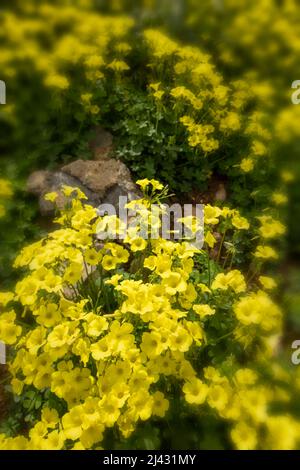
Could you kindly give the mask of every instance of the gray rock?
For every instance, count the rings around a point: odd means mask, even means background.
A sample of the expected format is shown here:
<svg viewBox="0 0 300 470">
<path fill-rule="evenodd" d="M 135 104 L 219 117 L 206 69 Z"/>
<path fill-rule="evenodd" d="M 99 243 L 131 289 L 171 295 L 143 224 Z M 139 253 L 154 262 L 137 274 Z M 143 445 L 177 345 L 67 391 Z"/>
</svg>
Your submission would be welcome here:
<svg viewBox="0 0 300 470">
<path fill-rule="evenodd" d="M 227 200 L 227 193 L 225 185 L 222 183 L 220 183 L 215 193 L 214 198 L 215 201 L 219 201 L 223 202 Z"/>
<path fill-rule="evenodd" d="M 52 176 L 53 174 L 49 171 L 35 171 L 28 177 L 26 188 L 29 193 L 38 196 L 43 192 L 46 187 L 48 187 L 51 183 Z"/>
<path fill-rule="evenodd" d="M 62 187 L 65 185 L 73 187 L 77 187 L 85 193 L 88 199 L 87 203 L 97 208 L 101 204 L 113 204 L 116 209 L 118 209 L 119 196 L 127 196 L 129 201 L 140 197 L 140 194 L 136 186 L 133 182 L 129 171 L 123 163 L 114 159 L 106 159 L 108 160 L 91 161 L 77 160 L 55 172 L 43 171 L 34 172 L 29 178 L 27 184 L 27 188 L 28 192 L 39 197 L 39 203 L 41 215 L 46 216 L 53 216 L 55 209 L 55 205 L 49 201 L 44 200 L 45 193 L 53 192 L 57 192 L 58 196 L 56 203 L 59 209 L 63 209 L 67 201 L 62 192 Z"/>
<path fill-rule="evenodd" d="M 90 161 L 78 160 L 62 168 L 62 172 L 77 179 L 86 187 L 93 192 L 99 195 L 100 198 L 104 198 L 113 187 L 118 186 L 126 193 L 135 190 L 135 186 L 132 181 L 130 173 L 125 164 L 118 160 L 114 159 L 107 159 L 109 160 Z"/>
<path fill-rule="evenodd" d="M 89 143 L 89 146 L 95 160 L 100 160 L 107 159 L 112 156 L 113 148 L 113 135 L 99 126 L 95 128 L 93 137 Z"/>
</svg>

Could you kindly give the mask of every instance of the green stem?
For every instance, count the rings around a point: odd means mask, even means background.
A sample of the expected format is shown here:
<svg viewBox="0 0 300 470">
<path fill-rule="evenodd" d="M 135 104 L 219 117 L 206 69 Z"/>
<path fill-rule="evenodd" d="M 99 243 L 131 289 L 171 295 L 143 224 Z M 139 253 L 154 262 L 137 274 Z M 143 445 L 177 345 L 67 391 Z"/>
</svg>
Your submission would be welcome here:
<svg viewBox="0 0 300 470">
<path fill-rule="evenodd" d="M 225 269 L 226 264 L 230 255 L 230 252 L 228 252 L 225 258 L 223 265 L 223 269 Z"/>
<path fill-rule="evenodd" d="M 221 255 L 223 246 L 224 244 L 225 239 L 227 230 L 225 228 L 224 234 L 223 234 L 219 249 L 217 258 L 217 262 L 221 261 L 220 260 Z"/>
<path fill-rule="evenodd" d="M 231 336 L 234 333 L 235 329 L 230 332 L 220 337 L 213 341 L 208 343 L 207 345 L 214 345 L 226 338 Z"/>
<path fill-rule="evenodd" d="M 211 273 L 210 262 L 209 253 L 207 252 L 208 268 L 208 287 L 212 286 L 211 285 Z"/>
<path fill-rule="evenodd" d="M 234 253 L 232 253 L 231 262 L 230 260 L 229 270 L 231 270 L 233 265 Z"/>
</svg>

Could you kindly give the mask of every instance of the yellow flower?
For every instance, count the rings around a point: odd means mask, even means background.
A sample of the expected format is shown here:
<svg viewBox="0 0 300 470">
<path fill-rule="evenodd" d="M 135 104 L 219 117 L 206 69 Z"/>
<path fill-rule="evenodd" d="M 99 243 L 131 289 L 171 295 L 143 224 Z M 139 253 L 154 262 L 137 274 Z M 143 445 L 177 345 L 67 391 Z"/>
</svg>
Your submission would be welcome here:
<svg viewBox="0 0 300 470">
<path fill-rule="evenodd" d="M 94 423 L 87 427 L 82 433 L 80 439 L 83 446 L 87 449 L 88 449 L 92 448 L 94 444 L 101 442 L 103 439 L 103 432 L 105 428 L 105 427 L 102 423 L 98 422 L 99 423 Z"/>
<path fill-rule="evenodd" d="M 240 322 L 246 325 L 253 323 L 259 323 L 261 319 L 261 312 L 259 308 L 257 308 L 256 297 L 249 296 L 240 300 L 236 306 L 234 310 L 237 317 Z"/>
<path fill-rule="evenodd" d="M 88 339 L 84 338 L 80 338 L 73 344 L 72 351 L 75 355 L 79 356 L 84 365 L 86 365 L 89 360 L 90 354 L 90 342 Z"/>
<path fill-rule="evenodd" d="M 103 268 L 107 271 L 110 271 L 116 269 L 118 262 L 118 260 L 112 256 L 110 255 L 105 255 L 102 260 L 102 264 Z"/>
<path fill-rule="evenodd" d="M 277 287 L 277 283 L 276 282 L 273 278 L 266 276 L 260 276 L 259 279 L 259 281 L 264 288 L 268 290 L 271 290 Z"/>
<path fill-rule="evenodd" d="M 184 352 L 188 351 L 193 341 L 193 340 L 188 330 L 178 325 L 175 331 L 170 337 L 169 341 L 170 345 L 170 349 L 173 351 L 177 351 Z"/>
<path fill-rule="evenodd" d="M 66 392 L 69 391 L 70 386 L 68 382 L 68 380 L 69 376 L 67 371 L 57 371 L 52 374 L 51 383 L 51 391 L 61 398 L 66 396 Z"/>
<path fill-rule="evenodd" d="M 155 269 L 156 273 L 162 277 L 168 277 L 171 273 L 171 269 L 172 261 L 168 255 L 160 255 L 150 261 L 156 264 Z"/>
<path fill-rule="evenodd" d="M 37 327 L 28 335 L 26 343 L 26 346 L 31 353 L 32 351 L 32 354 L 36 354 L 40 347 L 44 345 L 45 343 L 46 332 L 45 328 L 41 327 Z"/>
<path fill-rule="evenodd" d="M 85 318 L 86 322 L 86 324 L 85 328 L 88 335 L 95 338 L 99 337 L 102 333 L 108 329 L 108 323 L 106 319 L 105 318 L 91 313 L 92 314 L 88 314 Z"/>
<path fill-rule="evenodd" d="M 229 400 L 229 395 L 226 387 L 225 386 L 216 384 L 209 387 L 207 399 L 207 401 L 210 407 L 215 408 L 219 411 L 222 411 L 226 406 Z"/>
<path fill-rule="evenodd" d="M 145 38 L 150 48 L 153 55 L 158 59 L 162 59 L 174 54 L 178 50 L 178 45 L 157 29 L 147 29 L 144 33 Z"/>
<path fill-rule="evenodd" d="M 186 321 L 184 324 L 192 338 L 196 343 L 198 345 L 200 345 L 202 343 L 204 336 L 204 332 L 200 325 L 198 324 L 199 323 Z"/>
<path fill-rule="evenodd" d="M 47 87 L 56 88 L 61 90 L 65 90 L 69 88 L 70 84 L 69 80 L 64 76 L 57 74 L 53 74 L 55 75 L 49 75 L 45 80 L 45 84 Z"/>
<path fill-rule="evenodd" d="M 263 238 L 268 239 L 276 237 L 282 235 L 286 232 L 286 228 L 285 227 L 282 223 L 267 216 L 263 216 L 265 217 L 259 217 L 260 220 L 262 224 L 259 230 L 260 233 Z"/>
<path fill-rule="evenodd" d="M 288 196 L 286 194 L 278 192 L 274 193 L 273 193 L 272 197 L 272 201 L 277 205 L 285 205 L 288 201 Z"/>
<path fill-rule="evenodd" d="M 106 66 L 116 72 L 122 72 L 126 71 L 130 69 L 128 65 L 127 65 L 125 61 L 119 60 L 118 59 L 114 59 L 111 63 Z"/>
<path fill-rule="evenodd" d="M 189 129 L 192 129 L 194 127 L 195 123 L 195 121 L 189 116 L 184 116 L 180 118 L 180 122 L 186 127 Z"/>
<path fill-rule="evenodd" d="M 47 327 L 48 328 L 52 327 L 56 325 L 60 322 L 62 318 L 60 313 L 56 304 L 52 304 L 50 302 L 49 304 L 41 306 L 38 312 L 37 323 L 38 323 Z"/>
<path fill-rule="evenodd" d="M 166 274 L 166 276 L 164 276 L 162 284 L 168 294 L 172 296 L 179 292 L 183 292 L 187 289 L 187 285 L 186 282 L 180 273 L 175 272 L 171 272 Z"/>
<path fill-rule="evenodd" d="M 69 197 L 70 197 L 76 192 L 76 188 L 71 186 L 65 185 L 63 187 L 63 192 L 64 196 Z"/>
<path fill-rule="evenodd" d="M 109 248 L 113 256 L 117 258 L 119 263 L 127 263 L 127 262 L 129 258 L 129 253 L 126 249 L 119 245 L 111 243 L 109 243 L 105 246 L 108 248 Z"/>
<path fill-rule="evenodd" d="M 156 268 L 157 257 L 155 256 L 150 256 L 146 258 L 144 262 L 144 267 L 152 271 L 154 271 Z"/>
<path fill-rule="evenodd" d="M 254 167 L 254 162 L 252 158 L 244 158 L 241 163 L 240 166 L 241 170 L 245 173 L 248 173 L 252 171 Z"/>
<path fill-rule="evenodd" d="M 118 383 L 114 384 L 113 392 L 113 397 L 117 400 L 118 404 L 118 408 L 122 408 L 125 404 L 130 395 L 130 389 L 128 385 L 119 381 Z"/>
<path fill-rule="evenodd" d="M 234 444 L 238 450 L 251 450 L 256 449 L 258 443 L 257 438 L 256 431 L 253 425 L 251 426 L 243 422 L 237 423 L 231 432 L 231 437 Z"/>
<path fill-rule="evenodd" d="M 65 437 L 63 432 L 59 432 L 58 430 L 54 430 L 48 434 L 47 439 L 44 440 L 42 444 L 42 450 L 60 450 L 64 447 Z"/>
<path fill-rule="evenodd" d="M 269 416 L 266 423 L 268 432 L 268 436 L 267 443 L 269 449 L 274 450 L 292 450 L 296 449 L 297 443 L 299 439 L 299 421 L 288 415 L 284 416 L 285 415 L 280 416 Z"/>
<path fill-rule="evenodd" d="M 198 286 L 196 287 L 200 287 L 198 288 L 200 289 L 202 293 L 210 293 L 211 291 L 208 286 L 202 283 L 200 283 L 196 285 Z"/>
<path fill-rule="evenodd" d="M 22 328 L 15 323 L 16 317 L 16 315 L 14 311 L 13 311 L 6 313 L 2 313 L 0 317 L 0 340 L 9 345 L 16 343 L 18 337 L 20 336 L 22 332 Z"/>
<path fill-rule="evenodd" d="M 236 214 L 232 217 L 231 221 L 233 226 L 241 230 L 248 230 L 250 226 L 250 225 L 247 219 L 237 214 Z"/>
<path fill-rule="evenodd" d="M 286 183 L 290 183 L 294 181 L 295 180 L 295 176 L 294 175 L 291 171 L 285 170 L 281 172 L 281 176 L 282 180 Z"/>
<path fill-rule="evenodd" d="M 91 93 L 86 93 L 81 95 L 81 101 L 85 104 L 90 104 L 91 100 L 93 96 Z"/>
<path fill-rule="evenodd" d="M 165 93 L 164 91 L 160 90 L 159 90 L 154 93 L 153 94 L 154 97 L 159 101 L 161 100 Z"/>
<path fill-rule="evenodd" d="M 0 206 L 0 218 L 4 218 L 5 217 L 7 213 L 5 208 L 1 203 Z"/>
<path fill-rule="evenodd" d="M 208 204 L 204 207 L 204 220 L 205 224 L 212 225 L 217 225 L 219 222 L 219 218 L 222 213 L 221 209 L 217 207 L 214 207 Z"/>
<path fill-rule="evenodd" d="M 205 318 L 206 316 L 210 316 L 215 314 L 215 309 L 212 308 L 208 305 L 193 305 L 193 309 L 200 317 L 201 318 Z"/>
<path fill-rule="evenodd" d="M 205 236 L 204 240 L 205 242 L 210 247 L 208 248 L 213 248 L 217 242 L 216 238 L 214 236 L 210 231 L 208 231 Z"/>
<path fill-rule="evenodd" d="M 146 249 L 147 245 L 147 241 L 140 237 L 136 238 L 133 238 L 135 239 L 129 241 L 129 242 L 131 249 L 132 252 L 142 251 Z"/>
<path fill-rule="evenodd" d="M 133 325 L 130 323 L 124 322 L 121 324 L 115 320 L 110 327 L 110 333 L 109 337 L 110 341 L 110 346 L 113 350 L 117 352 L 128 351 L 134 346 L 133 341 L 134 338 L 132 334 L 133 330 Z"/>
<path fill-rule="evenodd" d="M 164 417 L 166 413 L 169 408 L 169 402 L 164 396 L 162 392 L 157 391 L 152 395 L 153 399 L 153 408 L 152 412 L 153 414 L 162 418 Z"/>
<path fill-rule="evenodd" d="M 85 65 L 89 68 L 98 68 L 105 63 L 102 57 L 98 55 L 90 55 L 85 61 Z"/>
<path fill-rule="evenodd" d="M 50 202 L 54 203 L 58 197 L 58 193 L 54 192 L 49 192 L 51 193 L 47 193 L 44 197 L 45 200 Z"/>
<path fill-rule="evenodd" d="M 82 275 L 83 267 L 81 264 L 77 263 L 71 263 L 70 265 L 65 271 L 63 279 L 64 281 L 69 283 L 71 284 L 75 284 L 81 279 Z"/>
<path fill-rule="evenodd" d="M 141 187 L 144 192 L 145 190 L 150 184 L 150 180 L 146 178 L 145 179 L 139 180 L 136 181 L 136 184 Z"/>
<path fill-rule="evenodd" d="M 98 252 L 95 249 L 91 248 L 93 249 L 89 249 L 84 252 L 84 256 L 86 263 L 87 263 L 92 266 L 94 266 L 98 265 L 102 258 L 102 254 Z"/>
<path fill-rule="evenodd" d="M 215 315 L 224 304 L 228 313 L 221 319 L 231 332 L 230 342 L 236 341 L 238 350 L 244 347 L 253 350 L 258 371 L 260 361 L 271 356 L 282 329 L 282 312 L 269 296 L 252 283 L 247 286 L 244 275 L 237 269 L 213 275 L 211 287 L 207 286 L 207 267 L 202 262 L 202 252 L 187 243 L 160 239 L 147 241 L 128 235 L 128 247 L 110 240 L 99 243 L 95 236 L 97 217 L 95 209 L 81 202 L 81 192 L 75 188 L 65 187 L 64 192 L 74 198 L 63 211 L 62 227 L 23 251 L 16 261 L 16 266 L 27 268 L 30 274 L 18 283 L 14 293 L 0 293 L 0 308 L 16 304 L 29 329 L 19 327 L 15 311 L 2 312 L 0 316 L 0 337 L 17 344 L 10 365 L 13 392 L 19 396 L 31 389 L 42 391 L 48 388 L 66 408 L 63 417 L 43 403 L 40 421 L 29 432 L 29 439 L 12 439 L 0 434 L 0 448 L 29 448 L 58 450 L 65 448 L 99 448 L 107 429 L 115 427 L 127 438 L 136 430 L 139 420 L 146 420 L 154 416 L 164 418 L 170 406 L 165 396 L 171 384 L 183 383 L 182 393 L 187 403 L 198 405 L 207 403 L 200 413 L 216 413 L 225 422 L 236 422 L 232 437 L 236 447 L 253 448 L 257 443 L 247 428 L 235 429 L 242 423 L 264 429 L 262 444 L 277 448 L 282 435 L 274 431 L 276 424 L 267 413 L 274 401 L 288 402 L 287 391 L 282 392 L 280 384 L 275 388 L 263 385 L 263 378 L 249 362 L 238 368 L 239 362 L 233 357 L 219 364 L 220 369 L 210 366 L 204 368 L 198 360 L 201 346 L 209 339 L 223 338 L 225 349 L 227 336 L 217 331 L 219 322 Z M 239 228 L 246 228 L 248 222 L 234 209 L 207 206 L 206 221 L 215 227 L 222 215 L 222 224 L 228 224 L 231 218 Z M 289 420 L 281 423 L 285 431 L 291 424 L 291 434 L 285 437 L 284 446 L 296 447 L 295 423 Z M 150 192 L 163 189 L 156 180 L 142 180 L 141 186 Z M 102 269 L 82 282 L 76 282 L 100 262 L 105 271 L 99 280 Z M 149 212 L 149 197 L 139 201 L 142 217 Z M 259 281 L 266 289 L 274 286 L 274 281 L 266 276 L 260 276 Z M 276 222 L 267 215 L 260 218 L 262 226 Z M 131 256 L 133 251 L 140 251 L 141 246 L 148 249 L 144 256 Z M 211 316 L 209 332 L 202 319 Z M 196 375 L 203 370 L 205 383 Z M 63 285 L 66 281 L 74 283 L 74 287 Z M 122 264 L 116 274 L 112 270 Z M 163 384 L 164 393 L 158 390 Z M 245 437 L 242 443 L 239 432 Z M 142 258 L 136 265 L 135 258 Z"/>
<path fill-rule="evenodd" d="M 128 43 L 124 42 L 119 42 L 121 43 L 116 44 L 115 48 L 116 50 L 117 51 L 123 54 L 126 54 L 132 50 L 132 48 Z"/>
<path fill-rule="evenodd" d="M 97 105 L 91 105 L 89 109 L 91 114 L 96 115 L 100 113 L 100 107 Z"/>
<path fill-rule="evenodd" d="M 155 357 L 160 355 L 163 349 L 163 346 L 161 342 L 161 337 L 159 333 L 154 331 L 150 333 L 143 333 L 141 346 L 141 350 L 150 358 Z"/>
<path fill-rule="evenodd" d="M 163 185 L 157 181 L 153 179 L 150 180 L 146 178 L 145 179 L 139 180 L 136 181 L 136 184 L 141 187 L 144 192 L 151 184 L 153 190 L 157 190 L 159 191 L 163 189 Z"/>
<path fill-rule="evenodd" d="M 244 277 L 240 271 L 236 270 L 232 270 L 226 274 L 222 273 L 218 274 L 214 280 L 211 287 L 214 290 L 219 289 L 223 290 L 227 290 L 228 288 L 232 288 L 236 293 L 240 293 L 246 291 L 246 285 Z"/>
<path fill-rule="evenodd" d="M 237 318 L 241 323 L 245 325 L 256 324 L 260 324 L 264 330 L 269 331 L 273 329 L 278 326 L 278 323 L 281 319 L 281 312 L 279 308 L 274 304 L 267 294 L 261 291 L 251 294 L 243 298 L 235 305 L 234 310 Z M 268 313 L 266 316 L 266 311 Z"/>
<path fill-rule="evenodd" d="M 209 366 L 204 369 L 204 377 L 209 381 L 215 382 L 216 383 L 220 383 L 222 380 L 220 373 L 218 370 L 211 366 Z"/>
<path fill-rule="evenodd" d="M 128 401 L 129 406 L 131 407 L 136 420 L 139 418 L 143 421 L 149 419 L 152 413 L 153 403 L 153 399 L 151 395 L 145 390 L 144 391 L 142 387 L 140 390 L 134 393 L 130 397 Z"/>
<path fill-rule="evenodd" d="M 55 327 L 51 333 L 49 335 L 47 340 L 50 347 L 54 348 L 58 348 L 65 345 L 68 342 L 69 338 L 69 329 L 67 325 L 62 324 Z"/>
<path fill-rule="evenodd" d="M 206 399 L 208 391 L 208 386 L 201 381 L 200 379 L 194 378 L 192 380 L 184 384 L 183 389 L 183 391 L 185 395 L 185 399 L 188 403 L 192 404 L 196 404 L 199 405 L 204 403 Z"/>
<path fill-rule="evenodd" d="M 109 279 L 105 281 L 105 284 L 114 286 L 114 287 L 118 286 L 120 281 L 123 279 L 122 275 L 116 274 L 114 275 Z"/>
<path fill-rule="evenodd" d="M 68 413 L 63 416 L 62 421 L 63 428 L 66 439 L 76 440 L 81 437 L 83 430 L 82 428 L 84 415 L 82 413 L 82 406 L 76 406 L 71 409 Z"/>
<path fill-rule="evenodd" d="M 24 383 L 24 382 L 16 378 L 14 378 L 11 380 L 11 384 L 13 392 L 17 395 L 21 395 L 22 392 L 25 384 Z"/>
<path fill-rule="evenodd" d="M 51 409 L 47 407 L 44 407 L 42 410 L 41 421 L 47 425 L 47 428 L 55 428 L 59 421 L 59 417 L 58 413 L 55 409 Z"/>
<path fill-rule="evenodd" d="M 264 245 L 265 246 L 259 245 L 256 250 L 254 254 L 255 257 L 261 259 L 278 259 L 278 255 L 272 247 Z"/>
<path fill-rule="evenodd" d="M 157 82 L 155 83 L 150 83 L 149 86 L 151 89 L 155 91 L 155 92 L 159 90 L 161 83 L 162 82 Z"/>
<path fill-rule="evenodd" d="M 30 438 L 32 443 L 35 447 L 37 449 L 41 449 L 41 444 L 47 433 L 47 429 L 45 424 L 41 422 L 37 422 L 34 427 L 30 430 L 29 435 Z"/>
<path fill-rule="evenodd" d="M 12 185 L 10 181 L 4 179 L 0 179 L 0 198 L 10 199 L 13 195 L 13 192 Z"/>
<path fill-rule="evenodd" d="M 266 154 L 267 150 L 266 146 L 261 142 L 259 141 L 254 141 L 252 147 L 252 151 L 255 156 L 262 156 Z"/>
<path fill-rule="evenodd" d="M 241 126 L 240 118 L 238 114 L 235 112 L 229 112 L 225 118 L 221 119 L 220 125 L 220 129 L 226 131 L 230 130 L 232 132 L 239 130 Z"/>
<path fill-rule="evenodd" d="M 131 366 L 130 362 L 126 360 L 127 361 L 118 361 L 114 364 L 110 365 L 107 370 L 107 377 L 108 375 L 110 381 L 115 384 L 120 383 L 122 384 L 126 382 L 131 374 Z"/>
<path fill-rule="evenodd" d="M 16 292 L 19 298 L 23 305 L 30 305 L 34 304 L 40 285 L 37 281 L 29 277 L 27 277 L 18 283 L 16 287 Z"/>
<path fill-rule="evenodd" d="M 242 369 L 240 369 L 236 372 L 235 377 L 236 380 L 239 385 L 247 386 L 248 385 L 253 385 L 257 380 L 258 376 L 256 372 L 250 369 L 246 368 Z"/>
<path fill-rule="evenodd" d="M 106 335 L 105 337 L 98 341 L 98 342 L 91 345 L 91 351 L 93 358 L 97 361 L 103 360 L 111 355 L 111 349 L 109 341 Z"/>
</svg>

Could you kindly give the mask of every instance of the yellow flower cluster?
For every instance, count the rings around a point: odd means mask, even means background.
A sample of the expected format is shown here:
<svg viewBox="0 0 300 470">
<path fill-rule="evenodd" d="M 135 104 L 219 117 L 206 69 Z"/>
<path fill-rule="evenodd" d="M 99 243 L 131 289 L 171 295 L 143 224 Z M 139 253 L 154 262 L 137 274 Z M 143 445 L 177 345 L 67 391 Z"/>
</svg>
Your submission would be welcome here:
<svg viewBox="0 0 300 470">
<path fill-rule="evenodd" d="M 151 83 L 150 88 L 155 98 L 162 104 L 166 106 L 170 99 L 179 120 L 187 131 L 187 141 L 192 148 L 201 149 L 206 155 L 217 150 L 222 139 L 229 138 L 236 132 L 241 130 L 252 139 L 252 147 L 249 158 L 253 163 L 257 156 L 267 153 L 265 145 L 271 138 L 260 123 L 264 117 L 254 113 L 245 117 L 238 112 L 247 104 L 251 97 L 251 92 L 247 89 L 246 82 L 238 83 L 233 82 L 230 86 L 225 86 L 221 76 L 217 73 L 209 55 L 197 47 L 184 46 L 170 38 L 158 30 L 151 29 L 144 32 L 144 36 L 153 60 L 150 66 L 156 76 L 163 76 L 163 70 L 173 69 L 172 78 L 172 83 Z"/>
<path fill-rule="evenodd" d="M 1 36 L 5 39 L 5 51 L 0 60 L 1 69 L 4 77 L 14 77 L 22 66 L 30 66 L 31 74 L 33 70 L 42 75 L 45 86 L 60 91 L 64 91 L 70 88 L 73 73 L 78 66 L 85 74 L 88 81 L 100 80 L 104 75 L 106 68 L 119 72 L 129 69 L 124 60 L 130 48 L 125 39 L 133 24 L 133 20 L 125 16 L 111 17 L 98 14 L 91 8 L 66 5 L 62 5 L 58 8 L 50 3 L 43 2 L 33 7 L 34 15 L 22 3 L 19 7 L 19 13 L 3 12 Z M 43 41 L 38 40 L 41 34 L 47 39 Z M 64 34 L 56 34 L 61 30 Z M 84 22 L 81 20 L 84 13 Z M 112 47 L 115 51 L 112 56 Z M 44 47 L 46 42 L 49 47 Z M 117 42 L 117 47 L 113 46 Z"/>
<path fill-rule="evenodd" d="M 100 448 L 107 429 L 116 426 L 125 438 L 131 436 L 139 422 L 155 417 L 162 418 L 171 411 L 173 399 L 171 384 L 178 383 L 182 407 L 201 407 L 204 413 L 214 412 L 231 427 L 231 437 L 235 447 L 249 449 L 278 446 L 274 441 L 273 427 L 282 420 L 293 429 L 292 435 L 285 445 L 290 449 L 296 446 L 300 436 L 299 422 L 281 415 L 270 415 L 269 406 L 278 397 L 253 369 L 240 366 L 238 356 L 234 359 L 229 372 L 222 371 L 222 363 L 219 367 L 199 363 L 200 352 L 221 339 L 210 335 L 211 321 L 230 322 L 232 344 L 247 343 L 252 349 L 261 344 L 260 354 L 267 349 L 271 335 L 280 333 L 281 313 L 268 295 L 256 287 L 250 290 L 244 277 L 237 269 L 215 275 L 211 284 L 203 281 L 197 264 L 210 253 L 196 248 L 187 240 L 180 242 L 158 238 L 144 240 L 140 235 L 146 217 L 150 216 L 151 198 L 157 200 L 164 193 L 161 185 L 153 180 L 140 180 L 139 184 L 145 195 L 143 199 L 130 203 L 129 207 L 138 206 L 142 219 L 133 227 L 128 227 L 124 243 L 112 239 L 98 240 L 104 229 L 112 234 L 111 217 L 99 218 L 94 208 L 83 204 L 84 196 L 80 190 L 65 187 L 64 192 L 71 197 L 70 202 L 55 221 L 63 226 L 38 242 L 23 249 L 14 266 L 28 268 L 28 273 L 16 286 L 15 293 L 1 293 L 0 340 L 15 347 L 9 366 L 14 394 L 22 395 L 29 386 L 41 392 L 48 389 L 68 406 L 63 414 L 44 405 L 39 419 L 26 436 L 11 438 L 0 436 L 0 449 L 85 449 Z M 216 225 L 223 210 L 208 205 L 205 214 L 208 224 Z M 224 208 L 232 220 L 241 216 Z M 123 224 L 120 220 L 115 229 L 115 236 Z M 55 194 L 49 194 L 48 199 L 55 201 Z M 254 327 L 262 330 L 259 338 Z"/>
<path fill-rule="evenodd" d="M 4 51 L 0 59 L 0 66 L 4 79 L 8 78 L 12 84 L 24 70 L 36 75 L 35 79 L 58 98 L 63 97 L 77 106 L 82 106 L 82 111 L 93 117 L 100 116 L 102 111 L 107 105 L 98 92 L 99 84 L 111 83 L 112 79 L 117 81 L 130 70 L 130 61 L 128 55 L 132 52 L 144 58 L 140 48 L 146 46 L 147 53 L 145 63 L 142 59 L 136 66 L 143 67 L 144 75 L 151 67 L 151 76 L 148 86 L 161 109 L 173 110 L 187 142 L 191 149 L 206 156 L 217 151 L 226 141 L 230 142 L 236 133 L 244 133 L 250 140 L 248 154 L 244 155 L 240 167 L 242 172 L 249 172 L 253 170 L 259 157 L 267 153 L 267 147 L 270 137 L 263 124 L 264 117 L 254 112 L 243 112 L 253 97 L 253 92 L 248 86 L 246 81 L 232 81 L 229 85 L 225 84 L 208 54 L 198 47 L 185 46 L 157 29 L 147 29 L 143 31 L 141 40 L 138 40 L 133 32 L 134 21 L 131 17 L 122 15 L 107 16 L 97 12 L 89 2 L 80 6 L 64 4 L 59 8 L 44 1 L 30 8 L 20 3 L 18 13 L 3 11 L 2 16 L 2 28 L 1 32 L 4 42 Z M 259 165 L 265 166 L 265 161 L 260 161 Z"/>
<path fill-rule="evenodd" d="M 278 155 L 279 163 L 285 165 L 282 159 L 282 152 L 287 144 L 295 143 L 299 136 L 299 128 L 297 124 L 299 117 L 299 106 L 291 106 L 291 83 L 298 77 L 294 77 L 300 48 L 300 37 L 299 33 L 300 21 L 299 8 L 296 0 L 288 0 L 284 2 L 278 2 L 274 0 L 262 0 L 258 6 L 250 0 L 243 0 L 239 2 L 232 0 L 226 0 L 219 2 L 202 1 L 200 6 L 196 0 L 187 0 L 186 17 L 182 19 L 197 36 L 199 41 L 205 42 L 209 50 L 213 50 L 222 65 L 223 70 L 229 71 L 230 77 L 236 76 L 241 92 L 245 81 L 251 89 L 252 95 L 265 115 L 264 121 L 272 132 L 276 144 L 273 149 Z M 256 161 L 251 152 L 249 156 L 245 155 L 240 167 L 243 172 L 248 173 L 254 169 Z M 267 154 L 266 148 L 261 146 L 262 140 L 256 150 L 263 155 Z M 296 151 L 292 150 L 294 157 L 296 161 Z M 272 80 L 276 76 L 276 81 Z"/>
</svg>

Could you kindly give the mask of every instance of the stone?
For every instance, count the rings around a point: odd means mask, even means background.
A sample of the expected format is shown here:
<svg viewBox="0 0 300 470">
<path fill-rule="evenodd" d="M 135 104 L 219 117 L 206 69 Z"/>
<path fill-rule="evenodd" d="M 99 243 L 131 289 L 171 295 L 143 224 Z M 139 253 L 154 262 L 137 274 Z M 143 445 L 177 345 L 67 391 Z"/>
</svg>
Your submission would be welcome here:
<svg viewBox="0 0 300 470">
<path fill-rule="evenodd" d="M 226 181 L 215 175 L 209 180 L 207 190 L 203 191 L 195 189 L 192 192 L 188 193 L 187 197 L 192 203 L 203 204 L 215 204 L 215 202 L 225 202 L 228 197 L 226 185 Z"/>
<path fill-rule="evenodd" d="M 109 191 L 118 186 L 120 191 L 120 195 L 125 195 L 136 190 L 129 171 L 125 164 L 118 160 L 114 159 L 107 159 L 109 160 L 90 161 L 78 160 L 62 168 L 62 172 L 76 179 L 91 191 L 97 194 L 102 199 L 108 195 Z"/>
<path fill-rule="evenodd" d="M 83 191 L 88 198 L 89 203 L 95 207 L 99 205 L 101 201 L 98 195 L 94 193 L 84 186 L 76 179 L 60 171 L 54 172 L 47 172 L 39 171 L 41 172 L 36 172 L 29 177 L 27 184 L 27 191 L 32 194 L 39 196 L 39 207 L 42 216 L 52 216 L 54 212 L 54 207 L 53 203 L 44 199 L 44 196 L 48 193 L 53 192 L 57 192 L 58 196 L 56 200 L 56 205 L 59 209 L 63 209 L 65 207 L 67 200 L 61 189 L 64 185 L 73 187 L 77 187 Z"/>
<path fill-rule="evenodd" d="M 42 216 L 53 216 L 55 209 L 55 205 L 51 202 L 44 199 L 45 194 L 52 192 L 57 192 L 58 196 L 56 204 L 60 210 L 65 207 L 67 200 L 62 191 L 62 187 L 65 185 L 73 187 L 77 187 L 85 193 L 88 199 L 87 203 L 97 208 L 101 204 L 112 204 L 118 210 L 119 196 L 127 196 L 129 201 L 139 198 L 140 194 L 136 186 L 132 181 L 130 173 L 125 164 L 115 159 L 108 159 L 99 161 L 87 160 L 78 160 L 71 163 L 54 172 L 46 171 L 38 171 L 33 173 L 29 178 L 27 182 L 27 191 L 32 194 L 39 197 L 39 203 L 40 211 Z"/>
<path fill-rule="evenodd" d="M 102 160 L 110 158 L 112 156 L 113 148 L 113 137 L 111 133 L 102 128 L 103 127 L 97 126 L 94 131 L 94 135 L 89 144 L 90 149 L 95 160 Z"/>
<path fill-rule="evenodd" d="M 219 183 L 219 185 L 215 193 L 214 198 L 215 201 L 225 202 L 227 199 L 227 192 L 224 184 L 223 183 Z"/>
<path fill-rule="evenodd" d="M 26 188 L 28 193 L 38 196 L 43 192 L 45 188 L 49 187 L 52 177 L 52 173 L 49 171 L 34 171 L 30 176 L 27 181 L 27 185 Z"/>
</svg>

